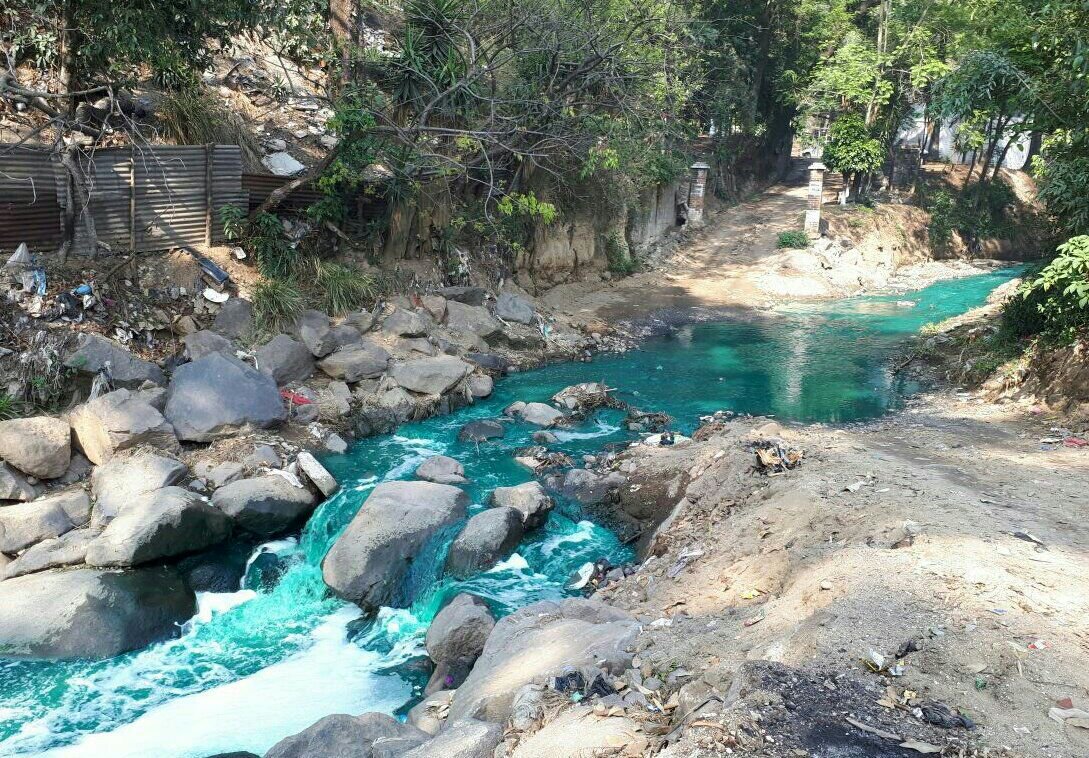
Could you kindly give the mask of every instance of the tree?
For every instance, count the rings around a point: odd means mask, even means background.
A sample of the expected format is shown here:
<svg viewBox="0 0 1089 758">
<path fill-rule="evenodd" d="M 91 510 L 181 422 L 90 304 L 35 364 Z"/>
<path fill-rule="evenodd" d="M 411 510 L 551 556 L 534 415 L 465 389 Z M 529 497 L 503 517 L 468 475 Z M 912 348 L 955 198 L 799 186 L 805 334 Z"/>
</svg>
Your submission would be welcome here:
<svg viewBox="0 0 1089 758">
<path fill-rule="evenodd" d="M 883 163 L 884 151 L 880 142 L 871 136 L 862 116 L 853 113 L 840 116 L 832 125 L 829 132 L 829 141 L 824 150 L 822 159 L 829 168 L 843 173 L 846 186 L 858 194 L 863 177 L 880 169 Z"/>
</svg>

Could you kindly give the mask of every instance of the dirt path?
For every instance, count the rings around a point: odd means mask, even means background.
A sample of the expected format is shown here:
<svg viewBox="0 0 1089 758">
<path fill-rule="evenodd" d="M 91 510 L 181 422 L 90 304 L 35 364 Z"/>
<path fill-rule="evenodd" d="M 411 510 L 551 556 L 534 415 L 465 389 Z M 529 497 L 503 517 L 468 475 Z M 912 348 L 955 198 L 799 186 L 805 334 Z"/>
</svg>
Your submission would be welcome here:
<svg viewBox="0 0 1089 758">
<path fill-rule="evenodd" d="M 643 656 L 657 671 L 682 667 L 714 680 L 752 660 L 774 661 L 829 677 L 872 679 L 879 693 L 889 686 L 958 708 L 978 723 L 978 730 L 931 730 L 904 710 L 876 708 L 884 728 L 945 744 L 973 740 L 1023 756 L 1073 758 L 1089 754 L 1089 728 L 1065 726 L 1048 715 L 1064 697 L 1089 710 L 1089 517 L 1089 450 L 1040 445 L 1055 422 L 1025 406 L 995 406 L 970 395 L 944 392 L 917 398 L 907 411 L 869 424 L 846 428 L 765 426 L 752 435 L 753 422 L 741 422 L 708 441 L 674 451 L 676 471 L 697 471 L 686 502 L 660 540 L 665 553 L 604 595 L 648 619 L 671 618 L 671 625 L 645 626 Z M 740 452 L 742 440 L 778 433 L 808 453 L 804 465 L 780 477 L 767 478 L 748 471 L 752 455 Z M 873 649 L 889 658 L 909 639 L 921 649 L 906 656 L 903 677 L 869 673 L 860 661 Z M 848 732 L 830 694 L 828 705 L 795 717 L 823 720 Z M 673 579 L 663 572 L 686 550 L 704 553 Z M 653 450 L 642 456 L 658 478 L 670 469 L 645 460 L 663 454 Z M 701 755 L 695 733 L 684 755 Z"/>
</svg>

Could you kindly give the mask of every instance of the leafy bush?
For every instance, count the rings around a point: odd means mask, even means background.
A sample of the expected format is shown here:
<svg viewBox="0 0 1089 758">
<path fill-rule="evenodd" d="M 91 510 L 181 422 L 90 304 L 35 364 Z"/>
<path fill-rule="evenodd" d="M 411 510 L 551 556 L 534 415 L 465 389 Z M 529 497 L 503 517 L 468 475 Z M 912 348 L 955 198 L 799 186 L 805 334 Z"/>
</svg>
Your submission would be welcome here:
<svg viewBox="0 0 1089 758">
<path fill-rule="evenodd" d="M 1004 315 L 1015 328 L 1022 332 L 1032 330 L 1056 341 L 1070 342 L 1089 326 L 1089 235 L 1081 235 L 1070 239 L 1058 248 L 1056 257 L 1023 285 Z M 1035 317 L 1030 315 L 1034 309 Z"/>
<path fill-rule="evenodd" d="M 252 293 L 252 302 L 255 324 L 259 332 L 269 334 L 279 331 L 284 327 L 292 323 L 305 308 L 305 299 L 303 293 L 291 282 L 274 279 L 269 279 L 255 286 Z"/>
<path fill-rule="evenodd" d="M 312 258 L 313 278 L 319 304 L 325 312 L 335 315 L 358 309 L 373 300 L 379 291 L 374 278 L 350 266 L 324 261 Z"/>
<path fill-rule="evenodd" d="M 220 208 L 219 215 L 225 238 L 230 241 L 237 241 L 241 239 L 245 231 L 245 226 L 246 214 L 245 210 L 235 205 L 227 205 Z"/>
<path fill-rule="evenodd" d="M 9 420 L 18 416 L 18 404 L 16 400 L 6 393 L 0 393 L 0 421 Z"/>
<path fill-rule="evenodd" d="M 777 247 L 781 249 L 785 248 L 804 249 L 808 248 L 810 243 L 809 236 L 803 231 L 796 230 L 779 233 L 777 241 Z"/>
<path fill-rule="evenodd" d="M 973 184 L 960 193 L 955 194 L 943 188 L 923 194 L 923 204 L 931 216 L 928 229 L 931 245 L 937 249 L 947 248 L 952 241 L 954 232 L 960 234 L 968 243 L 985 238 L 1006 238 L 1017 232 L 1007 210 L 1016 203 L 1016 197 L 1011 188 L 1003 182 L 993 182 L 986 184 Z"/>
<path fill-rule="evenodd" d="M 880 141 L 871 136 L 863 118 L 856 114 L 846 114 L 838 118 L 829 128 L 829 142 L 824 148 L 822 160 L 832 170 L 841 172 L 846 176 L 851 177 L 869 173 L 879 170 L 884 162 L 884 151 Z"/>
<path fill-rule="evenodd" d="M 259 213 L 251 224 L 247 239 L 256 257 L 258 270 L 267 278 L 284 279 L 291 277 L 297 259 L 297 253 L 285 237 L 282 223 L 276 215 L 269 213 Z"/>
</svg>

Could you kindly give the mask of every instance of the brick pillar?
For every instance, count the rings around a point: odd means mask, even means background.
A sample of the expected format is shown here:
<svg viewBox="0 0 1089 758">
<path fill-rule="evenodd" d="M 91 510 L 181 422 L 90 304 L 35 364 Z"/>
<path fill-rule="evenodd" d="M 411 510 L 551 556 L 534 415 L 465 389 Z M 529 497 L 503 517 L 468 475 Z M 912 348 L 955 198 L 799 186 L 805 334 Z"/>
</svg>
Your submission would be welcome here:
<svg viewBox="0 0 1089 758">
<path fill-rule="evenodd" d="M 809 165 L 809 178 L 807 204 L 804 223 L 804 231 L 812 238 L 820 237 L 821 208 L 823 191 L 823 178 L 827 167 L 819 161 Z"/>
<path fill-rule="evenodd" d="M 688 205 L 688 224 L 698 225 L 702 223 L 704 216 L 706 185 L 710 166 L 704 162 L 697 162 L 690 167 L 694 173 L 689 192 Z"/>
</svg>

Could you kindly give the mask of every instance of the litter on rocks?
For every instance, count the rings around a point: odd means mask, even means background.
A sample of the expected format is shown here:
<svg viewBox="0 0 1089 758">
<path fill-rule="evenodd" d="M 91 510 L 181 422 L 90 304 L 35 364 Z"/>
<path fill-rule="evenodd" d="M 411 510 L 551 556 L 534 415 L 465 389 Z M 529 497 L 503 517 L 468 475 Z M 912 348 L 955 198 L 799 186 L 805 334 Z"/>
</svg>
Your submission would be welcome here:
<svg viewBox="0 0 1089 758">
<path fill-rule="evenodd" d="M 800 465 L 804 457 L 804 451 L 789 447 L 781 440 L 775 439 L 755 442 L 750 446 L 750 450 L 755 453 L 757 460 L 757 468 L 759 472 L 769 476 L 779 475 Z"/>
</svg>

